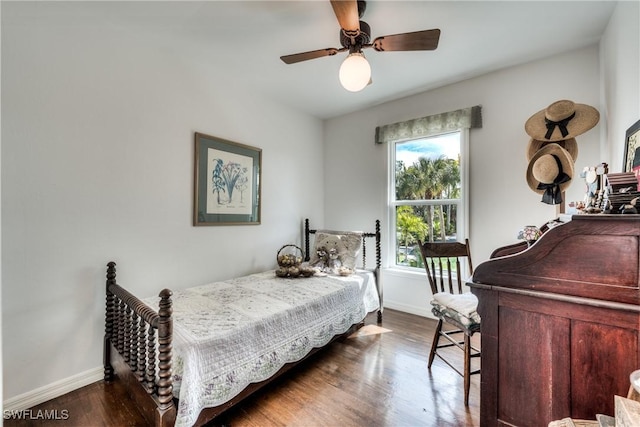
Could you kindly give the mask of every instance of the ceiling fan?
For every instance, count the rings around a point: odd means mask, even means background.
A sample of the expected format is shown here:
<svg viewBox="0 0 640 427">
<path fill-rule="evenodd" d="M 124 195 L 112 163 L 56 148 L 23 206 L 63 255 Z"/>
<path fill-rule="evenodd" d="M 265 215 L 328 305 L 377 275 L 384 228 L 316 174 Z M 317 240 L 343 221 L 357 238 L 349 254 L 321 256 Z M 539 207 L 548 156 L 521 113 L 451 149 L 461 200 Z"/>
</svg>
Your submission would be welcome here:
<svg viewBox="0 0 640 427">
<path fill-rule="evenodd" d="M 366 2 L 362 0 L 330 0 L 332 6 L 340 27 L 340 42 L 343 48 L 328 48 L 282 56 L 281 60 L 287 64 L 291 64 L 322 57 L 335 55 L 340 52 L 349 51 L 349 54 L 341 66 L 339 77 L 342 84 L 347 90 L 355 92 L 363 89 L 370 83 L 371 69 L 361 50 L 372 47 L 378 52 L 393 51 L 406 51 L 435 50 L 438 45 L 440 34 L 440 29 L 434 29 L 390 35 L 378 37 L 371 43 L 371 28 L 366 22 L 360 20 L 366 9 Z"/>
</svg>

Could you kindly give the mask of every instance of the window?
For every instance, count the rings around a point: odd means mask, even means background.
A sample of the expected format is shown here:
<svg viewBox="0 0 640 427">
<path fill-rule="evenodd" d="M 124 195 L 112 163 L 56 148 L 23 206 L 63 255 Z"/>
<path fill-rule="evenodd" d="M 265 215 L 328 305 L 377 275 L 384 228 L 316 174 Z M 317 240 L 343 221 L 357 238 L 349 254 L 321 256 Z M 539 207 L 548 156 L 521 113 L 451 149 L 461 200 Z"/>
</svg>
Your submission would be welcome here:
<svg viewBox="0 0 640 427">
<path fill-rule="evenodd" d="M 464 238 L 465 224 L 465 192 L 464 178 L 466 174 L 461 166 L 467 164 L 463 161 L 464 145 L 466 132 L 458 131 L 444 134 L 399 142 L 390 143 L 390 194 L 389 208 L 391 247 L 395 248 L 392 266 L 424 268 L 417 244 L 418 240 L 435 242 L 442 241 L 456 241 Z"/>
<path fill-rule="evenodd" d="M 383 231 L 388 237 L 387 246 L 389 250 L 386 264 L 392 267 L 423 268 L 416 240 L 431 241 L 463 240 L 468 235 L 468 144 L 470 129 L 482 128 L 482 106 L 475 106 L 453 111 L 380 126 L 376 127 L 375 142 L 379 144 L 388 144 L 388 217 Z"/>
</svg>

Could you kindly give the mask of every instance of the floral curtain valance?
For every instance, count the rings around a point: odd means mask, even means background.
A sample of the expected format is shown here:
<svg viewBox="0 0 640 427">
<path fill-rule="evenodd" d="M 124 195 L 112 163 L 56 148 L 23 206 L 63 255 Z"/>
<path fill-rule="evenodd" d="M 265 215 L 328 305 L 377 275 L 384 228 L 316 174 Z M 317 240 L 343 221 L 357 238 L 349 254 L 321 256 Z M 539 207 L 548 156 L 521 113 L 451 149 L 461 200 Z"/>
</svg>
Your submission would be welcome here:
<svg viewBox="0 0 640 427">
<path fill-rule="evenodd" d="M 376 127 L 375 142 L 379 144 L 419 138 L 457 130 L 464 128 L 482 128 L 482 122 L 481 105 L 471 107 L 449 112 Z"/>
</svg>

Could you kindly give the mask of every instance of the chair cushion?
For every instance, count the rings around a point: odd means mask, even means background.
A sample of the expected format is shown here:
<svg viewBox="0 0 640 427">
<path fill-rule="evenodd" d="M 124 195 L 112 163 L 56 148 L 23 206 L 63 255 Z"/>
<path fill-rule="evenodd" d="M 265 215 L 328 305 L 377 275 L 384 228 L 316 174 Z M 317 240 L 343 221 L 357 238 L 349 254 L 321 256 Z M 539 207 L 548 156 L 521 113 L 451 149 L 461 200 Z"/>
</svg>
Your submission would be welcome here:
<svg viewBox="0 0 640 427">
<path fill-rule="evenodd" d="M 456 294 L 452 294 L 445 292 L 435 293 L 431 302 L 433 314 L 440 318 L 442 317 L 451 318 L 464 325 L 468 326 L 480 324 L 480 317 L 476 310 L 477 310 L 478 301 L 476 296 L 470 293 Z"/>
</svg>

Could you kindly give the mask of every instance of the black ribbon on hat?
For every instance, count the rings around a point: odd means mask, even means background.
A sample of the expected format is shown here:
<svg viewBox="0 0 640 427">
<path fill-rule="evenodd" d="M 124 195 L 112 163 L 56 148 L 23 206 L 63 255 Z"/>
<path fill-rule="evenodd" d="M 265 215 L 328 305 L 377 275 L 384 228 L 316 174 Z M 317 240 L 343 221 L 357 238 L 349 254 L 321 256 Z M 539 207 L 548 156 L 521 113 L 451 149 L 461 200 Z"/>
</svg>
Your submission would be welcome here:
<svg viewBox="0 0 640 427">
<path fill-rule="evenodd" d="M 552 183 L 539 183 L 537 187 L 538 190 L 544 190 L 542 202 L 547 204 L 556 205 L 562 203 L 563 199 L 562 197 L 562 193 L 560 189 L 560 184 L 570 181 L 571 177 L 564 173 L 560 159 L 556 155 L 552 155 L 556 162 L 559 170 L 558 174 Z"/>
<path fill-rule="evenodd" d="M 545 139 L 549 140 L 551 137 L 555 128 L 558 127 L 561 133 L 563 138 L 569 134 L 567 127 L 569 121 L 575 117 L 575 111 L 571 116 L 559 121 L 553 121 L 545 118 L 546 128 L 547 126 L 547 132 L 545 135 Z"/>
</svg>

